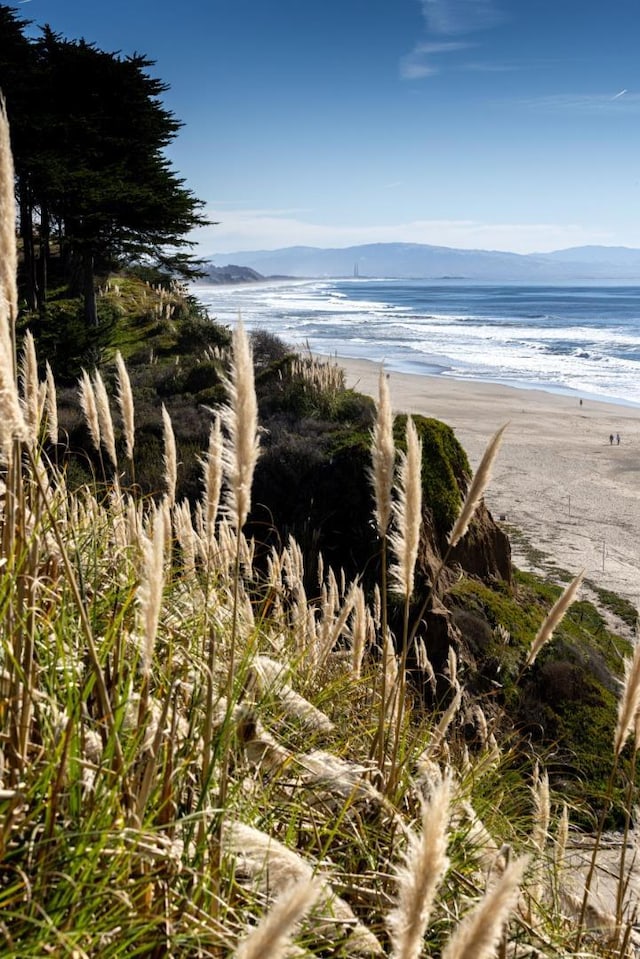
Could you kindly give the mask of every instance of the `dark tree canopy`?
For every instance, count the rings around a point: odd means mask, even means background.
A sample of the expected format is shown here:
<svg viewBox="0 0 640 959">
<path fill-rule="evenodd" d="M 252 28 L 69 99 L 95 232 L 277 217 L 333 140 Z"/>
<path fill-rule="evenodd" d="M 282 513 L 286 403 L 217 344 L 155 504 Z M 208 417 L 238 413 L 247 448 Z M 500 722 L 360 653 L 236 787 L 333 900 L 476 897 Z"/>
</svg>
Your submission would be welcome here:
<svg viewBox="0 0 640 959">
<path fill-rule="evenodd" d="M 47 269 L 53 234 L 68 283 L 84 296 L 86 322 L 96 324 L 94 270 L 121 263 L 155 262 L 183 276 L 193 275 L 195 264 L 188 252 L 192 244 L 187 238 L 191 229 L 206 222 L 200 213 L 202 206 L 172 168 L 164 152 L 182 125 L 160 100 L 168 86 L 148 73 L 154 62 L 139 53 L 127 57 L 103 51 L 84 40 L 67 40 L 45 25 L 38 40 L 30 41 L 23 34 L 27 23 L 8 5 L 0 5 L 0 86 L 7 100 L 14 149 L 23 251 L 25 297 L 30 308 L 42 307 L 46 299 Z"/>
</svg>

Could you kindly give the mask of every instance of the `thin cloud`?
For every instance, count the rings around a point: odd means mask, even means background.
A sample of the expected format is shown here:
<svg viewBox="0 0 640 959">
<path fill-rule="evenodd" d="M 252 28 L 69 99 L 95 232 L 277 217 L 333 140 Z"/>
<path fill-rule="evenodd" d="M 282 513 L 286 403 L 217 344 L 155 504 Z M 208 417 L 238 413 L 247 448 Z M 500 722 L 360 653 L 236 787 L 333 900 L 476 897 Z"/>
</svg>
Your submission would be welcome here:
<svg viewBox="0 0 640 959">
<path fill-rule="evenodd" d="M 554 112 L 567 112 L 587 114 L 597 114 L 631 112 L 637 112 L 640 108 L 640 94 L 625 90 L 613 97 L 609 94 L 585 94 L 563 93 L 522 99 L 511 101 L 523 107 Z"/>
<path fill-rule="evenodd" d="M 420 43 L 411 52 L 400 60 L 400 72 L 402 77 L 406 79 L 416 79 L 432 75 L 438 72 L 438 65 L 433 62 L 433 57 L 444 54 L 466 49 L 473 46 L 469 43 L 454 41 L 447 42 Z"/>
<path fill-rule="evenodd" d="M 423 13 L 429 33 L 441 35 L 466 34 L 494 27 L 501 23 L 505 19 L 492 0 L 421 0 Z"/>
<path fill-rule="evenodd" d="M 504 19 L 493 0 L 421 0 L 422 12 L 429 41 L 419 43 L 400 60 L 400 74 L 405 80 L 421 79 L 439 73 L 443 65 L 439 59 L 434 62 L 434 58 L 466 49 L 473 45 L 467 41 L 458 41 L 445 39 L 451 37 L 471 34 L 496 26 Z"/>
</svg>

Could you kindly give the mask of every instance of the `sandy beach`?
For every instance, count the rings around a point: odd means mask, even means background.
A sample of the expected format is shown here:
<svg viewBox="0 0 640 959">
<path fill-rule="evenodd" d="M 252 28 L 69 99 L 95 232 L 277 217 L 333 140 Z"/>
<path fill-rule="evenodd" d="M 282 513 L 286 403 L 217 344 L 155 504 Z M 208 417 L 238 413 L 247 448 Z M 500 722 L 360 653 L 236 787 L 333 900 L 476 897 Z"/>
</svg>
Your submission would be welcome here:
<svg viewBox="0 0 640 959">
<path fill-rule="evenodd" d="M 509 423 L 485 500 L 495 517 L 511 534 L 514 561 L 518 566 L 547 572 L 555 566 L 575 574 L 584 567 L 588 578 L 638 604 L 640 597 L 640 409 L 587 399 L 543 392 L 449 379 L 445 377 L 388 373 L 394 410 L 433 416 L 451 425 L 475 469 L 491 436 L 503 423 Z M 379 367 L 372 362 L 340 358 L 333 357 L 346 371 L 347 385 L 369 395 L 377 396 Z"/>
</svg>

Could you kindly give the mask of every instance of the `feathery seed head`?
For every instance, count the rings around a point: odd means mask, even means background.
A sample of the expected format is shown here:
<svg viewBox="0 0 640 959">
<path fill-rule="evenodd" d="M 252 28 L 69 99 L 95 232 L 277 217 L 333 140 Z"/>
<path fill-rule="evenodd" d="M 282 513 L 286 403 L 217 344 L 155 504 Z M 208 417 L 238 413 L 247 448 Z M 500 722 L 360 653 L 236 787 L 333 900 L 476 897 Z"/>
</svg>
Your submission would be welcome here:
<svg viewBox="0 0 640 959">
<path fill-rule="evenodd" d="M 235 959 L 283 959 L 288 953 L 292 935 L 296 925 L 312 907 L 322 890 L 322 883 L 318 880 L 301 880 L 294 883 L 280 895 L 269 911 L 236 950 Z"/>
<path fill-rule="evenodd" d="M 483 456 L 470 485 L 459 515 L 449 536 L 449 543 L 453 548 L 465 534 L 474 515 L 484 492 L 490 480 L 492 468 L 502 440 L 502 436 L 508 424 L 504 424 L 493 436 Z"/>
<path fill-rule="evenodd" d="M 11 150 L 9 126 L 4 98 L 0 95 L 0 315 L 5 314 L 5 319 L 0 330 L 0 349 L 12 357 L 12 342 L 10 333 L 17 318 L 18 308 L 16 225 L 13 158 Z"/>
<path fill-rule="evenodd" d="M 640 642 L 636 642 L 632 658 L 625 658 L 623 691 L 618 706 L 618 718 L 614 736 L 614 754 L 618 756 L 625 744 L 637 718 L 640 705 Z"/>
<path fill-rule="evenodd" d="M 58 416 L 56 386 L 55 381 L 51 367 L 48 361 L 46 361 L 46 392 L 45 399 L 46 421 L 46 429 L 49 440 L 53 445 L 57 445 L 58 441 Z"/>
<path fill-rule="evenodd" d="M 101 443 L 100 428 L 96 399 L 92 382 L 87 372 L 83 369 L 81 378 L 79 382 L 79 399 L 81 408 L 84 414 L 89 433 L 95 449 L 99 452 Z"/>
<path fill-rule="evenodd" d="M 452 935 L 442 954 L 442 959 L 489 959 L 495 955 L 495 948 L 500 940 L 506 923 L 519 895 L 519 887 L 528 863 L 526 856 L 509 863 L 502 875 L 488 891 L 481 902 L 462 921 Z"/>
<path fill-rule="evenodd" d="M 171 418 L 164 404 L 162 404 L 162 414 L 164 441 L 164 453 L 163 455 L 165 482 L 167 489 L 167 498 L 171 506 L 175 503 L 175 499 L 177 480 L 177 454 L 176 443 Z"/>
<path fill-rule="evenodd" d="M 22 390 L 22 403 L 23 415 L 28 434 L 29 441 L 33 446 L 37 442 L 40 420 L 40 402 L 37 361 L 34 337 L 30 330 L 26 330 L 20 360 L 20 378 Z"/>
<path fill-rule="evenodd" d="M 115 437 L 108 396 L 104 382 L 100 372 L 96 370 L 93 377 L 93 381 L 94 393 L 99 424 L 101 442 L 109 457 L 114 467 L 117 468 L 117 457 L 115 443 Z"/>
<path fill-rule="evenodd" d="M 379 376 L 379 394 L 376 419 L 372 433 L 372 466 L 369 473 L 374 492 L 375 504 L 375 518 L 380 535 L 385 536 L 391 519 L 393 478 L 396 452 L 393 436 L 393 418 L 387 377 L 382 367 Z"/>
<path fill-rule="evenodd" d="M 583 569 L 566 588 L 548 613 L 533 641 L 525 664 L 525 668 L 533 664 L 543 646 L 552 638 L 553 633 L 564 617 L 568 609 L 575 599 L 585 573 Z"/>
<path fill-rule="evenodd" d="M 396 906 L 389 914 L 387 921 L 392 943 L 392 959 L 417 959 L 421 955 L 424 935 L 438 887 L 449 865 L 446 853 L 450 815 L 451 779 L 446 775 L 433 788 L 429 802 L 422 802 L 422 832 L 420 837 L 410 834 L 403 865 L 397 869 L 398 893 Z"/>
<path fill-rule="evenodd" d="M 407 599 L 411 596 L 414 586 L 414 578 L 422 520 L 422 481 L 421 477 L 422 457 L 422 444 L 418 437 L 413 419 L 408 416 L 406 427 L 406 453 L 400 453 L 400 461 L 397 499 L 392 508 L 395 527 L 389 536 L 389 543 L 396 562 L 390 567 L 390 584 Z"/>
<path fill-rule="evenodd" d="M 142 553 L 142 562 L 137 595 L 141 660 L 141 671 L 143 676 L 148 677 L 151 671 L 153 653 L 155 646 L 161 606 L 164 577 L 163 567 L 164 561 L 165 519 L 163 509 L 155 509 L 150 535 L 141 530 L 140 543 Z"/>
<path fill-rule="evenodd" d="M 205 531 L 209 539 L 213 539 L 215 524 L 220 498 L 223 474 L 222 470 L 223 456 L 223 444 L 220 418 L 217 415 L 211 427 L 207 453 L 199 460 L 203 470 L 204 492 L 203 501 L 205 524 Z"/>
<path fill-rule="evenodd" d="M 224 470 L 227 483 L 226 505 L 231 519 L 238 529 L 245 524 L 251 504 L 251 490 L 254 472 L 259 452 L 257 401 L 255 391 L 252 351 L 240 317 L 233 334 L 233 353 L 229 375 L 226 380 L 228 402 L 222 411 L 222 420 L 227 436 L 223 459 Z"/>
<path fill-rule="evenodd" d="M 17 259 L 14 182 L 14 172 L 6 110 L 4 100 L 0 94 L 0 455 L 6 460 L 10 458 L 13 439 L 25 440 L 27 434 L 15 378 L 14 328 L 18 310 L 17 283 Z"/>
<path fill-rule="evenodd" d="M 117 388 L 116 397 L 120 411 L 123 425 L 126 459 L 132 460 L 135 441 L 134 404 L 130 380 L 125 363 L 119 350 L 115 356 L 117 375 Z"/>
</svg>

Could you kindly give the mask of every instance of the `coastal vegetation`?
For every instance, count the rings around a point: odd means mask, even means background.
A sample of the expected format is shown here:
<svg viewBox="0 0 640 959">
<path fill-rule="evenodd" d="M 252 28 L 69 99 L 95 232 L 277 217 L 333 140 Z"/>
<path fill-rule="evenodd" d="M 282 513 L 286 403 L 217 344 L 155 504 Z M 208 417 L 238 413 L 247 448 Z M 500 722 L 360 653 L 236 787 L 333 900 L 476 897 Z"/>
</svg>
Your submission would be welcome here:
<svg viewBox="0 0 640 959">
<path fill-rule="evenodd" d="M 614 871 L 614 906 L 598 910 L 587 898 L 605 825 L 628 829 L 635 800 L 640 654 L 608 629 L 594 605 L 575 598 L 580 576 L 563 589 L 512 569 L 508 539 L 481 501 L 500 437 L 496 436 L 475 477 L 449 426 L 423 417 L 393 417 L 383 373 L 378 404 L 348 389 L 338 365 L 291 353 L 277 338 L 219 327 L 165 274 L 138 268 L 100 275 L 95 299 L 103 337 L 74 335 L 64 283 L 43 310 L 30 308 L 28 278 L 20 288 L 26 309 L 19 315 L 13 173 L 5 111 L 0 109 L 0 449 L 2 468 L 0 587 L 0 955 L 101 957 L 434 956 L 631 956 L 634 930 L 624 841 Z M 568 848 L 586 835 L 595 836 L 585 860 L 586 888 L 566 865 Z M 65 322 L 50 323 L 56 302 Z"/>
<path fill-rule="evenodd" d="M 199 202 L 172 168 L 164 152 L 182 125 L 160 100 L 168 86 L 148 73 L 154 62 L 139 54 L 126 57 L 104 51 L 88 41 L 66 39 L 45 25 L 37 39 L 30 39 L 25 31 L 30 23 L 18 17 L 14 7 L 0 4 L 0 87 L 6 99 L 12 133 L 22 259 L 21 279 L 26 306 L 47 320 L 47 304 L 51 290 L 63 284 L 82 299 L 81 317 L 88 328 L 98 326 L 94 276 L 121 262 L 160 263 L 175 274 L 192 275 L 193 265 L 187 251 L 193 245 L 187 235 L 196 226 L 204 223 Z"/>
</svg>

